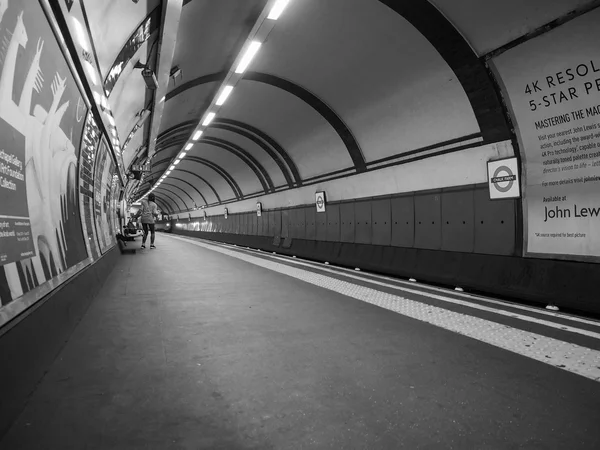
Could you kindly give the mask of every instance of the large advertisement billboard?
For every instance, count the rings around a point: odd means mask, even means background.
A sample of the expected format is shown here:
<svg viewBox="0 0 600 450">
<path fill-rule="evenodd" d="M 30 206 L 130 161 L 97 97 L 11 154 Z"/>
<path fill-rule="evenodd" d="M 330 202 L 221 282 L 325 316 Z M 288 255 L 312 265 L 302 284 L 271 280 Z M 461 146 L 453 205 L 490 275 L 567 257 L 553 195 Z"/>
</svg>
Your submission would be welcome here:
<svg viewBox="0 0 600 450">
<path fill-rule="evenodd" d="M 0 327 L 87 264 L 87 253 L 81 226 L 78 195 L 78 162 L 80 142 L 87 108 L 42 7 L 37 1 L 20 1 L 0 2 L 0 32 L 4 43 L 0 57 Z"/>
<path fill-rule="evenodd" d="M 524 247 L 526 256 L 575 259 L 600 262 L 600 26 L 600 10 L 597 9 L 499 55 L 493 62 L 503 86 L 515 123 L 521 151 L 523 173 Z"/>
</svg>

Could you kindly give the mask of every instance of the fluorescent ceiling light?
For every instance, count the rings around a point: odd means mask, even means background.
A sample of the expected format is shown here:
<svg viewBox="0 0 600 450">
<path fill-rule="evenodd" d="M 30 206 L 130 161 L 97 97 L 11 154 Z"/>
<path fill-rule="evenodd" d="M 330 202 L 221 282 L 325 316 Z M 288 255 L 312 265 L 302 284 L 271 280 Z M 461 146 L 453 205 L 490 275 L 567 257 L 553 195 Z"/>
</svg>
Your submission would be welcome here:
<svg viewBox="0 0 600 450">
<path fill-rule="evenodd" d="M 277 20 L 289 2 L 289 0 L 277 0 L 275 4 L 272 8 L 268 16 L 268 19 L 275 20 Z"/>
<path fill-rule="evenodd" d="M 182 160 L 178 159 L 172 164 L 174 165 L 176 165 Z"/>
<path fill-rule="evenodd" d="M 186 151 L 189 151 L 193 146 L 193 144 L 189 143 L 191 144 L 188 144 L 185 148 Z"/>
<path fill-rule="evenodd" d="M 185 157 L 187 153 L 186 152 L 182 152 L 184 153 L 181 153 L 180 158 L 183 159 Z"/>
<path fill-rule="evenodd" d="M 193 139 L 195 141 L 197 141 L 200 137 L 202 135 L 203 131 L 199 130 L 194 134 Z"/>
<path fill-rule="evenodd" d="M 252 41 L 248 48 L 247 48 L 246 52 L 242 58 L 235 71 L 235 73 L 243 73 L 247 68 L 250 63 L 258 51 L 261 45 L 261 43 L 257 41 Z"/>
<path fill-rule="evenodd" d="M 90 79 L 94 85 L 98 85 L 98 80 L 96 74 L 96 72 L 92 65 L 87 61 L 83 61 L 83 64 Z"/>
<path fill-rule="evenodd" d="M 168 170 L 166 173 L 168 176 L 171 172 L 171 170 Z"/>
<path fill-rule="evenodd" d="M 210 112 L 205 119 L 202 125 L 205 126 L 209 125 L 211 123 L 214 118 L 216 114 L 214 112 Z"/>
<path fill-rule="evenodd" d="M 173 165 L 169 168 L 169 172 L 170 171 L 174 170 L 175 166 Z"/>
<path fill-rule="evenodd" d="M 216 105 L 220 106 L 223 105 L 232 91 L 233 90 L 233 86 L 229 85 L 227 85 L 223 90 L 216 103 Z"/>
</svg>

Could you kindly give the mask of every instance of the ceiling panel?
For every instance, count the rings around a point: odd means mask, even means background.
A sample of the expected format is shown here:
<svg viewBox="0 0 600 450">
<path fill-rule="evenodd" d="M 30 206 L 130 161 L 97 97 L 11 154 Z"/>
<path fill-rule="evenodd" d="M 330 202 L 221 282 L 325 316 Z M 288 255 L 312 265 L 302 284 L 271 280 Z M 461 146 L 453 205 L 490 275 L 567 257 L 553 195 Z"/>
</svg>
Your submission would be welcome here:
<svg viewBox="0 0 600 450">
<path fill-rule="evenodd" d="M 172 174 L 179 177 L 183 171 L 188 171 L 198 175 L 203 178 L 214 187 L 222 201 L 234 199 L 236 197 L 232 189 L 225 179 L 217 172 L 213 169 L 199 163 L 186 159 L 179 164 Z"/>
<path fill-rule="evenodd" d="M 263 191 L 262 185 L 256 175 L 249 166 L 244 163 L 240 158 L 226 150 L 203 142 L 198 142 L 189 154 L 191 156 L 196 156 L 207 159 L 217 164 L 227 171 L 238 183 L 244 195 L 247 195 Z"/>
<path fill-rule="evenodd" d="M 252 70 L 274 74 L 303 86 L 323 100 L 344 120 L 358 141 L 367 162 L 457 138 L 480 131 L 468 97 L 453 72 L 433 46 L 409 23 L 380 2 L 359 0 L 306 0 L 291 2 L 258 55 Z"/>
<path fill-rule="evenodd" d="M 594 0 L 453 0 L 430 0 L 435 6 L 460 30 L 479 55 L 483 55 L 504 45 L 552 21 L 581 6 L 593 3 Z"/>
<path fill-rule="evenodd" d="M 90 28 L 103 78 L 107 75 L 117 56 L 130 36 L 149 13 L 160 4 L 160 0 L 140 0 L 136 3 L 128 0 L 85 0 L 84 3 Z"/>
<path fill-rule="evenodd" d="M 191 120 L 198 121 L 201 117 L 205 110 L 210 104 L 214 91 L 218 89 L 219 83 L 207 83 L 190 89 L 175 97 L 166 100 L 159 134 L 172 127 Z"/>
<path fill-rule="evenodd" d="M 112 107 L 116 124 L 121 141 L 125 140 L 139 119 L 138 115 L 145 106 L 147 90 L 146 85 L 141 75 L 141 70 L 133 67 L 138 60 L 145 62 L 148 48 L 153 43 L 149 42 L 141 46 L 129 63 L 125 65 L 121 74 L 111 93 L 109 100 Z M 143 135 L 143 129 L 136 134 Z"/>
<path fill-rule="evenodd" d="M 306 103 L 295 96 L 281 89 L 253 81 L 242 80 L 221 110 L 220 117 L 241 121 L 262 130 L 279 142 L 295 162 L 303 178 L 325 174 L 335 170 L 352 166 L 352 161 L 343 142 L 332 126 L 320 115 Z"/>
<path fill-rule="evenodd" d="M 200 179 L 192 173 L 185 172 L 181 171 L 177 171 L 173 173 L 173 179 L 178 178 L 186 182 L 191 184 L 202 193 L 203 196 L 205 197 L 208 204 L 213 204 L 218 202 L 218 199 L 213 190 L 206 182 Z M 198 195 L 195 191 L 186 184 L 180 181 L 179 183 L 183 186 L 188 186 L 188 192 L 192 195 Z M 196 203 L 200 206 L 202 203 Z M 170 176 L 167 180 L 171 180 Z M 195 174 L 202 176 L 198 173 Z M 205 180 L 208 181 L 210 184 L 210 180 Z M 170 182 L 175 182 L 173 181 L 167 181 Z"/>
<path fill-rule="evenodd" d="M 206 130 L 204 134 L 206 136 L 226 140 L 244 149 L 257 160 L 270 176 L 276 187 L 284 185 L 286 181 L 282 171 L 273 158 L 257 144 L 248 138 L 230 131 L 213 128 L 211 127 Z"/>
</svg>

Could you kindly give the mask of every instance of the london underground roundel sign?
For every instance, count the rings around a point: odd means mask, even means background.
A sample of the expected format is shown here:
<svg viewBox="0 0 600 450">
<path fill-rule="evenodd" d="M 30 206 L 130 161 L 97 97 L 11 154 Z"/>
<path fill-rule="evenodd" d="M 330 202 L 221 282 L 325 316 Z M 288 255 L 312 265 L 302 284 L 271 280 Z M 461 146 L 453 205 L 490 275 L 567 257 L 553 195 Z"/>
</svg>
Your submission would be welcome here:
<svg viewBox="0 0 600 450">
<path fill-rule="evenodd" d="M 317 212 L 325 212 L 326 210 L 325 192 L 316 192 L 315 197 L 316 208 Z"/>
<path fill-rule="evenodd" d="M 520 197 L 520 182 L 518 174 L 518 163 L 517 158 L 511 158 L 493 161 L 488 161 L 488 179 L 490 199 L 499 199 L 516 198 Z"/>
</svg>

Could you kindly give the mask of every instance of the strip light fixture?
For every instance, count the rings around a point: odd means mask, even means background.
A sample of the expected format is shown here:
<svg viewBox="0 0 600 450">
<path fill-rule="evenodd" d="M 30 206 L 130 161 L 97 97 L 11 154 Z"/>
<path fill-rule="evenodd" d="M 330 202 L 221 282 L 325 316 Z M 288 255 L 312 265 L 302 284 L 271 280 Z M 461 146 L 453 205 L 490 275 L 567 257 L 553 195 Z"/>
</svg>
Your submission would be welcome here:
<svg viewBox="0 0 600 450">
<path fill-rule="evenodd" d="M 289 0 L 277 0 L 274 5 L 271 9 L 269 14 L 267 18 L 271 20 L 276 20 L 278 19 L 289 2 Z"/>
<path fill-rule="evenodd" d="M 190 140 L 181 151 L 177 161 L 163 174 L 161 181 L 169 175 L 177 163 L 186 156 L 186 152 L 190 151 L 194 143 L 198 141 L 205 130 L 200 128 L 209 126 L 216 116 L 219 108 L 225 103 L 232 93 L 236 85 L 242 78 L 244 73 L 251 64 L 260 49 L 275 25 L 275 21 L 279 19 L 283 12 L 290 2 L 290 0 L 270 0 L 264 9 L 251 31 L 240 53 L 232 65 L 230 70 L 223 81 L 220 89 L 201 119 L 199 124 Z"/>
<path fill-rule="evenodd" d="M 235 73 L 240 74 L 244 73 L 262 45 L 261 42 L 256 41 L 252 41 L 248 47 L 242 59 L 236 68 Z"/>
<path fill-rule="evenodd" d="M 226 85 L 221 94 L 216 102 L 216 105 L 219 106 L 223 105 L 231 93 L 234 87 L 230 85 Z"/>
<path fill-rule="evenodd" d="M 212 121 L 216 115 L 216 113 L 212 112 L 210 112 L 206 117 L 202 123 L 203 126 L 208 126 Z"/>
</svg>

